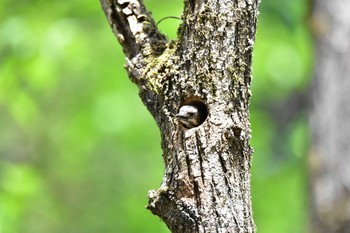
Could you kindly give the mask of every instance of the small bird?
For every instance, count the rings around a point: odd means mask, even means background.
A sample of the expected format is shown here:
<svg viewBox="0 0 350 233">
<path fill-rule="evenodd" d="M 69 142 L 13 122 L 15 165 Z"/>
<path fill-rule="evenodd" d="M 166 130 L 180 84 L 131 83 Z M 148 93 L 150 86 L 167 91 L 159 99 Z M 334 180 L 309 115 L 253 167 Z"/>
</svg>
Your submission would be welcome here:
<svg viewBox="0 0 350 233">
<path fill-rule="evenodd" d="M 178 114 L 176 114 L 176 117 L 183 126 L 188 129 L 198 126 L 201 122 L 200 121 L 200 113 L 197 107 L 192 105 L 183 105 L 179 110 Z"/>
</svg>

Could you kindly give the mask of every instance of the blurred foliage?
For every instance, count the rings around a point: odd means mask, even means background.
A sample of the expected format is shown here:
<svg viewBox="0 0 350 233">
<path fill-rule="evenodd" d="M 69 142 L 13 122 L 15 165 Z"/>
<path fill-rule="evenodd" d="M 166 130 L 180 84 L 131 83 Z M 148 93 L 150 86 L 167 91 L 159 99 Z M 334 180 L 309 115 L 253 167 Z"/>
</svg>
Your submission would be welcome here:
<svg viewBox="0 0 350 233">
<path fill-rule="evenodd" d="M 309 8 L 308 1 L 265 0 L 261 3 L 257 37 L 254 50 L 252 90 L 253 94 L 251 106 L 252 144 L 254 148 L 252 174 L 252 193 L 255 222 L 260 233 L 296 233 L 307 232 L 308 214 L 308 197 L 306 155 L 309 143 L 309 134 L 307 120 L 308 84 L 312 74 L 313 58 L 312 40 L 307 23 Z"/>
<path fill-rule="evenodd" d="M 0 5 L 0 233 L 49 233 L 142 232 L 169 232 L 163 223 L 143 207 L 147 204 L 147 191 L 159 187 L 163 172 L 159 133 L 155 123 L 139 99 L 137 88 L 129 81 L 123 66 L 125 60 L 120 47 L 109 27 L 98 1 L 77 0 L 72 2 L 35 0 L 17 1 L 1 0 Z M 251 114 L 254 152 L 252 178 L 252 191 L 255 220 L 260 233 L 289 232 L 305 232 L 307 219 L 307 184 L 304 163 L 308 142 L 308 130 L 304 109 L 297 108 L 289 115 L 287 101 L 291 96 L 306 93 L 312 66 L 312 47 L 305 21 L 308 7 L 304 1 L 262 0 L 254 57 Z M 167 1 L 146 0 L 146 4 L 151 10 L 156 21 L 168 16 L 181 16 L 183 6 L 181 1 Z M 181 21 L 173 19 L 161 21 L 159 27 L 169 38 L 176 39 L 176 30 Z"/>
</svg>

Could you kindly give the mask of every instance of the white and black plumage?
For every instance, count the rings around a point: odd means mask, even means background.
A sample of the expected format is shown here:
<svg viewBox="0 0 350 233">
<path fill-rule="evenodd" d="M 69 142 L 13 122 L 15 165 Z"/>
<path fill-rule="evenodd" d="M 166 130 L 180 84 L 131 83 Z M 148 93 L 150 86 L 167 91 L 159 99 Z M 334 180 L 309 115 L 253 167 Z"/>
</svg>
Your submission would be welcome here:
<svg viewBox="0 0 350 233">
<path fill-rule="evenodd" d="M 197 126 L 201 124 L 201 120 L 200 113 L 199 109 L 195 106 L 191 105 L 183 105 L 179 110 L 178 114 L 176 114 L 176 117 L 178 120 L 184 127 L 189 129 Z"/>
</svg>

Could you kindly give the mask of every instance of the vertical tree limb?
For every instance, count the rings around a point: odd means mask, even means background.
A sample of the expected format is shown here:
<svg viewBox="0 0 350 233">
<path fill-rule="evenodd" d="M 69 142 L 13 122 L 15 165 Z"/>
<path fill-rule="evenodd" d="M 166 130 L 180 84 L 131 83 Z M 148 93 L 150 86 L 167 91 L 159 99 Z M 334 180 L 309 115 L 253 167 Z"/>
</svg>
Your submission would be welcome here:
<svg viewBox="0 0 350 233">
<path fill-rule="evenodd" d="M 349 12 L 350 6 L 350 2 L 346 0 L 336 0 L 332 1 L 320 0 L 315 0 L 314 5 L 312 20 L 316 44 L 316 56 L 315 75 L 312 88 L 312 95 L 313 107 L 310 118 L 313 140 L 312 149 L 310 155 L 310 188 L 311 193 L 310 197 L 311 207 L 311 232 L 320 233 L 345 233 L 350 232 L 350 147 L 348 136 L 350 132 L 350 99 L 348 94 L 350 87 L 350 81 L 349 77 L 350 69 L 350 16 Z"/>
<path fill-rule="evenodd" d="M 147 208 L 160 217 L 173 232 L 256 232 L 253 220 L 250 193 L 250 175 L 251 159 L 249 110 L 252 52 L 254 44 L 259 1 L 255 0 L 218 1 L 208 0 L 186 0 L 183 17 L 183 23 L 180 27 L 177 42 L 167 42 L 165 38 L 158 30 L 152 18 L 142 1 L 130 0 L 101 0 L 102 6 L 111 25 L 127 57 L 126 67 L 131 79 L 139 88 L 142 100 L 156 120 L 161 132 L 163 155 L 165 166 L 165 173 L 160 189 L 149 191 L 149 203 Z M 186 104 L 197 105 L 206 120 L 201 125 L 187 130 L 177 122 L 175 116 L 181 106 Z"/>
</svg>

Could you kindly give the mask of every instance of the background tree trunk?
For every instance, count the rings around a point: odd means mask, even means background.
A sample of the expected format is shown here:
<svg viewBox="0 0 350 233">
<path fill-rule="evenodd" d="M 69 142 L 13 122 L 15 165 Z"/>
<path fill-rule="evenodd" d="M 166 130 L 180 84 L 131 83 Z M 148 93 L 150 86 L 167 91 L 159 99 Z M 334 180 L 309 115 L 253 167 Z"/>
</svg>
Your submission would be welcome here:
<svg viewBox="0 0 350 233">
<path fill-rule="evenodd" d="M 161 132 L 163 155 L 165 166 L 165 173 L 160 189 L 149 191 L 149 203 L 147 207 L 164 221 L 172 232 L 255 232 L 255 226 L 253 221 L 250 192 L 250 171 L 252 150 L 250 146 L 249 102 L 250 94 L 252 50 L 254 43 L 259 0 L 217 1 L 186 0 L 182 23 L 176 42 L 167 42 L 165 38 L 158 30 L 150 14 L 146 9 L 142 1 L 130 0 L 101 0 L 101 3 L 113 30 L 122 46 L 127 58 L 126 66 L 130 78 L 139 88 L 142 100 L 156 120 Z M 206 120 L 200 126 L 185 130 L 176 120 L 175 115 L 181 106 L 186 104 L 197 105 Z"/>
<path fill-rule="evenodd" d="M 350 2 L 346 0 L 337 0 L 333 1 L 321 0 L 315 0 L 312 18 L 313 27 L 315 31 L 316 41 L 316 59 L 315 76 L 313 84 L 313 110 L 311 114 L 311 121 L 313 140 L 313 145 L 310 157 L 311 198 L 312 214 L 312 232 L 323 233 L 321 232 L 330 233 L 335 232 L 342 233 L 346 233 L 350 232 L 350 145 L 349 141 L 350 125 L 350 100 L 349 96 L 350 84 L 349 74 L 350 72 Z"/>
</svg>

